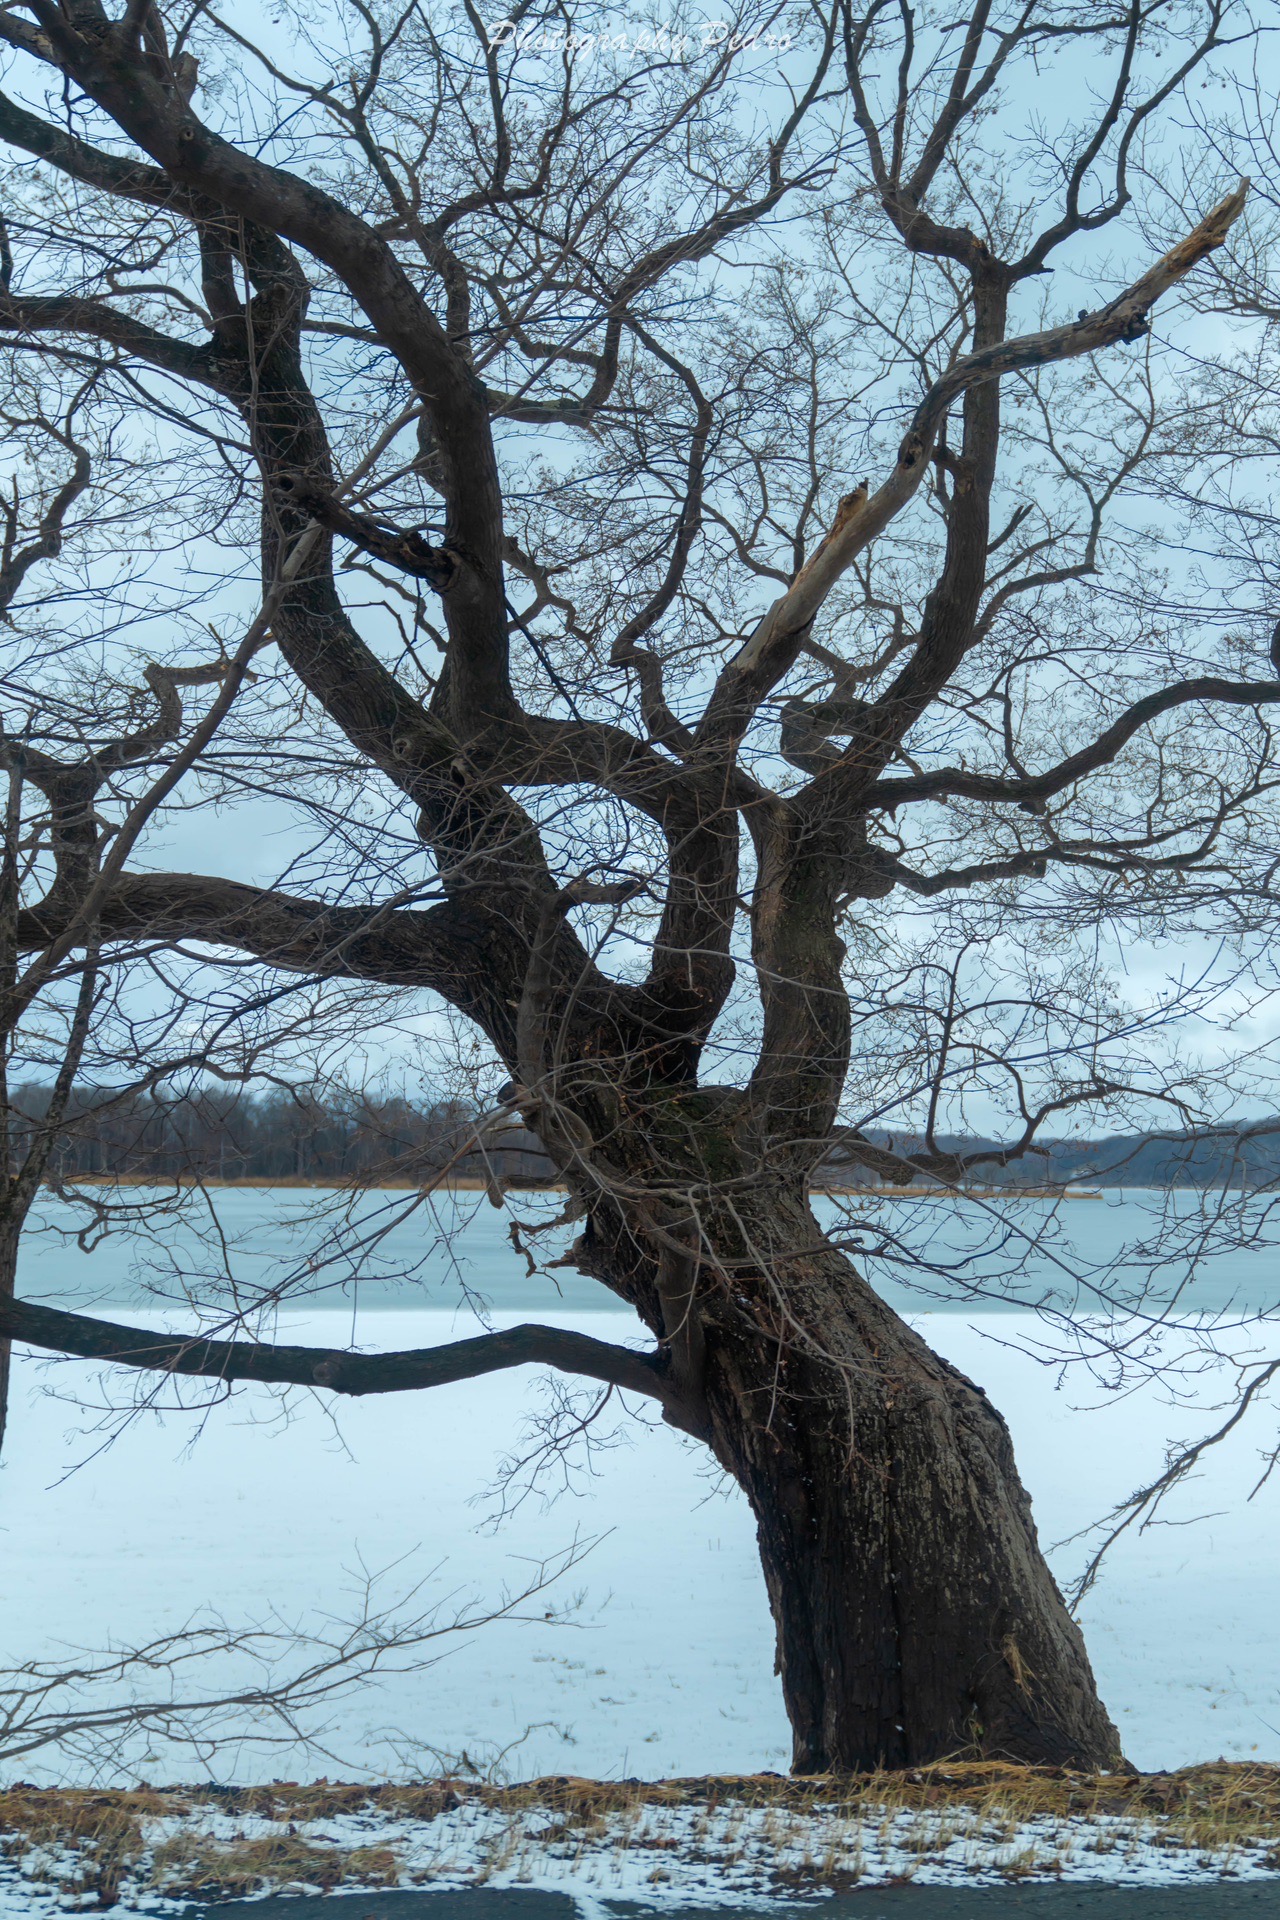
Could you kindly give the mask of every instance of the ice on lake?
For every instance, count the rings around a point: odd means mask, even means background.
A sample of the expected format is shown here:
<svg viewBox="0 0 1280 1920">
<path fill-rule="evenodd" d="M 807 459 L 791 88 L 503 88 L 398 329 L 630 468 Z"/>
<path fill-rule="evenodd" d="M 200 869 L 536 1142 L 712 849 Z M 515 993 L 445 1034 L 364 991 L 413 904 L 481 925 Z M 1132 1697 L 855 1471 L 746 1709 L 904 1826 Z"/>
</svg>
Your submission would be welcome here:
<svg viewBox="0 0 1280 1920">
<path fill-rule="evenodd" d="M 629 1421 L 551 1503 L 534 1494 L 495 1525 L 497 1464 L 522 1450 L 547 1387 L 528 1369 L 425 1393 L 342 1403 L 248 1389 L 197 1417 L 164 1394 L 159 1408 L 120 1424 L 121 1374 L 20 1353 L 0 1495 L 7 1578 L 0 1613 L 5 1663 L 172 1630 L 211 1605 L 227 1619 L 344 1617 L 363 1569 L 387 1569 L 388 1592 L 427 1577 L 429 1595 L 492 1597 L 577 1535 L 597 1544 L 530 1618 L 490 1626 L 455 1645 L 427 1671 L 392 1678 L 334 1710 L 325 1764 L 229 1746 L 217 1755 L 216 1775 L 235 1781 L 301 1772 L 394 1772 L 431 1751 L 486 1763 L 506 1748 L 508 1774 L 645 1775 L 786 1768 L 789 1741 L 772 1666 L 772 1633 L 745 1502 L 708 1473 L 706 1454 L 659 1423 Z M 1132 1760 L 1148 1768 L 1223 1756 L 1280 1758 L 1280 1649 L 1272 1626 L 1280 1556 L 1276 1484 L 1247 1499 L 1273 1426 L 1266 1414 L 1214 1454 L 1153 1527 L 1120 1541 L 1081 1616 L 1100 1682 Z M 1087 1547 L 1073 1536 L 1160 1468 L 1167 1443 L 1202 1431 L 1231 1380 L 1214 1369 L 1186 1383 L 1187 1400 L 1173 1406 L 1157 1384 L 1114 1393 L 1098 1373 L 1050 1367 L 1028 1350 L 1047 1338 L 1041 1319 L 991 1297 L 1006 1284 L 1009 1261 L 945 1301 L 904 1295 L 903 1304 L 931 1341 L 985 1387 L 1009 1420 L 1042 1535 L 1064 1580 L 1080 1567 Z M 355 1337 L 369 1347 L 423 1346 L 478 1330 L 465 1290 L 484 1292 L 496 1326 L 535 1316 L 618 1340 L 634 1336 L 607 1294 L 572 1275 L 529 1281 L 500 1216 L 480 1199 L 453 1255 L 436 1248 L 425 1284 L 394 1277 L 432 1233 L 419 1212 L 386 1235 L 372 1264 L 383 1278 L 357 1295 Z M 184 1325 L 183 1312 L 139 1291 L 148 1279 L 170 1291 L 205 1255 L 167 1226 L 139 1271 L 123 1238 L 84 1255 L 52 1233 L 35 1247 L 22 1284 L 32 1297 L 93 1300 L 154 1324 Z M 307 1196 L 242 1189 L 220 1195 L 241 1286 L 261 1285 L 307 1256 L 290 1220 Z M 310 1277 L 323 1290 L 278 1314 L 275 1337 L 341 1346 L 352 1337 L 353 1303 L 323 1267 Z M 1271 1266 L 1254 1258 L 1201 1283 L 1200 1305 L 1263 1305 Z M 1068 1225 L 1077 1243 L 1092 1234 L 1094 1269 L 1117 1235 L 1103 1203 L 1077 1202 Z M 137 1752 L 138 1769 L 154 1780 L 198 1775 L 192 1755 Z M 1270 1330 L 1245 1324 L 1230 1335 L 1240 1352 L 1264 1346 Z M 46 1777 L 34 1759 L 10 1768 L 10 1777 Z M 567 1621 L 542 1619 L 544 1609 L 573 1600 Z"/>
</svg>

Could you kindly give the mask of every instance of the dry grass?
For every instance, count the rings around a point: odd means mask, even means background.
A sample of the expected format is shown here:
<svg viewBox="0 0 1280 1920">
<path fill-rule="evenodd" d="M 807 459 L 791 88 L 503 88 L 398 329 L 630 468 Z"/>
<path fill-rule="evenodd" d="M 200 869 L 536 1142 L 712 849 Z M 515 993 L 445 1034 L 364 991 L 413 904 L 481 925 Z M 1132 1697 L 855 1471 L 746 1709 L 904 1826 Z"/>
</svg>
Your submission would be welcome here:
<svg viewBox="0 0 1280 1920">
<path fill-rule="evenodd" d="M 265 1888 L 307 1885 L 329 1893 L 342 1884 L 367 1887 L 395 1885 L 401 1875 L 397 1855 L 386 1846 L 344 1849 L 316 1844 L 288 1830 L 277 1834 L 217 1842 L 195 1834 L 181 1833 L 153 1848 L 150 1879 L 170 1897 L 219 1898 L 243 1897 Z"/>
<path fill-rule="evenodd" d="M 143 1822 L 163 1815 L 165 1796 L 147 1791 L 126 1793 L 52 1792 L 20 1787 L 0 1792 L 0 1852 L 7 1856 L 32 1856 L 33 1876 L 49 1880 L 65 1893 L 95 1896 L 102 1907 L 113 1905 L 123 1882 L 133 1874 L 146 1853 Z"/>
<path fill-rule="evenodd" d="M 737 1829 L 750 1815 L 759 1838 L 802 1859 L 785 1878 L 812 1887 L 856 1883 L 864 1844 L 892 1837 L 899 1854 L 923 1861 L 960 1842 L 972 1856 L 1012 1841 L 1028 1821 L 1097 1823 L 1089 1851 L 1120 1854 L 1139 1829 L 1145 1844 L 1179 1849 L 1227 1867 L 1243 1849 L 1280 1871 L 1280 1767 L 1221 1762 L 1167 1773 L 1090 1775 L 985 1762 L 954 1762 L 894 1773 L 785 1779 L 771 1774 L 610 1783 L 562 1775 L 504 1788 L 453 1778 L 372 1788 L 323 1782 L 238 1789 L 206 1788 L 104 1792 L 16 1788 L 0 1792 L 0 1853 L 46 1884 L 109 1907 L 125 1886 L 149 1885 L 175 1895 L 231 1897 L 280 1887 L 386 1886 L 403 1876 L 392 1844 L 343 1845 L 305 1830 L 353 1816 L 375 1827 L 425 1823 L 466 1806 L 498 1816 L 498 1836 L 484 1872 L 553 1847 L 561 1858 L 594 1846 L 642 1850 L 662 1879 L 673 1849 L 713 1842 L 717 1859 L 732 1862 Z M 1045 1845 L 1025 1846 L 1001 1868 L 1011 1878 L 1055 1870 L 1055 1848 L 1048 1828 Z M 645 1823 L 648 1811 L 685 1808 L 694 1816 L 680 1844 Z"/>
</svg>

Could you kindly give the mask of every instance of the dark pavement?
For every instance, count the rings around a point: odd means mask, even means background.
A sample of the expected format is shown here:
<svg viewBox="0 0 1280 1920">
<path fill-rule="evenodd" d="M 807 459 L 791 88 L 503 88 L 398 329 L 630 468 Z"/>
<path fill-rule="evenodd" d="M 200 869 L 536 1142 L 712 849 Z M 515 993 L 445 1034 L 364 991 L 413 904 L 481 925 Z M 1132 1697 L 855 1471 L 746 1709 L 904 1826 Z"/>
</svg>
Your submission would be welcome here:
<svg viewBox="0 0 1280 1920">
<path fill-rule="evenodd" d="M 377 1892 L 288 1897 L 220 1903 L 197 1910 L 202 1920 L 589 1920 L 637 1920 L 644 1914 L 659 1920 L 1280 1920 L 1280 1879 L 1178 1888 L 1126 1888 L 1075 1884 L 938 1888 L 907 1886 L 854 1892 L 786 1907 L 745 1903 L 729 1907 L 648 1908 L 626 1901 L 593 1900 L 580 1906 L 566 1894 L 477 1888 L 456 1892 Z"/>
</svg>

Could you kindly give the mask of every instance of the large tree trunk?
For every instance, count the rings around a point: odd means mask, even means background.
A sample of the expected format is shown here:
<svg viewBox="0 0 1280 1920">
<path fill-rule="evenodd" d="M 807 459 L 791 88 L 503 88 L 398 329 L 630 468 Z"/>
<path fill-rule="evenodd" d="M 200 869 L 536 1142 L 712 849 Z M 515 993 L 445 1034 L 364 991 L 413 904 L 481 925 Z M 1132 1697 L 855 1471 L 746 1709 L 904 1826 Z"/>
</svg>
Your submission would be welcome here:
<svg viewBox="0 0 1280 1920">
<path fill-rule="evenodd" d="M 674 1371 L 684 1374 L 714 1451 L 752 1503 L 777 1634 L 778 1662 L 799 1773 L 909 1765 L 963 1753 L 1093 1768 L 1117 1764 L 1120 1740 L 1100 1701 L 1082 1640 L 1043 1558 L 1005 1424 L 982 1390 L 939 1357 L 880 1299 L 824 1237 L 801 1194 L 773 1191 L 750 1199 L 738 1192 L 716 1277 L 704 1258 L 691 1291 L 678 1297 L 658 1280 Z M 642 1306 L 645 1287 L 636 1262 L 588 1235 L 584 1264 Z"/>
</svg>

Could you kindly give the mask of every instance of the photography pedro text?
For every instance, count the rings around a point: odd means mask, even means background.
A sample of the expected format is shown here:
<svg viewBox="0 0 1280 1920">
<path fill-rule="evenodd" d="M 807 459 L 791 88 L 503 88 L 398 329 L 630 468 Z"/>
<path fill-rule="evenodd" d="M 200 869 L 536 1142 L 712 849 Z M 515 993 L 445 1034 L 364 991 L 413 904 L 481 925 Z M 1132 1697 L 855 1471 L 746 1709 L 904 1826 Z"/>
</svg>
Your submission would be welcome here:
<svg viewBox="0 0 1280 1920">
<path fill-rule="evenodd" d="M 591 56 L 613 53 L 637 57 L 650 56 L 677 60 L 708 52 L 734 52 L 759 49 L 785 54 L 794 43 L 790 34 L 769 31 L 743 32 L 723 21 L 708 21 L 692 32 L 657 26 L 648 28 L 590 32 L 567 26 L 526 25 L 507 19 L 485 30 L 490 49 L 509 47 L 519 52 L 559 54 L 570 53 Z"/>
</svg>

